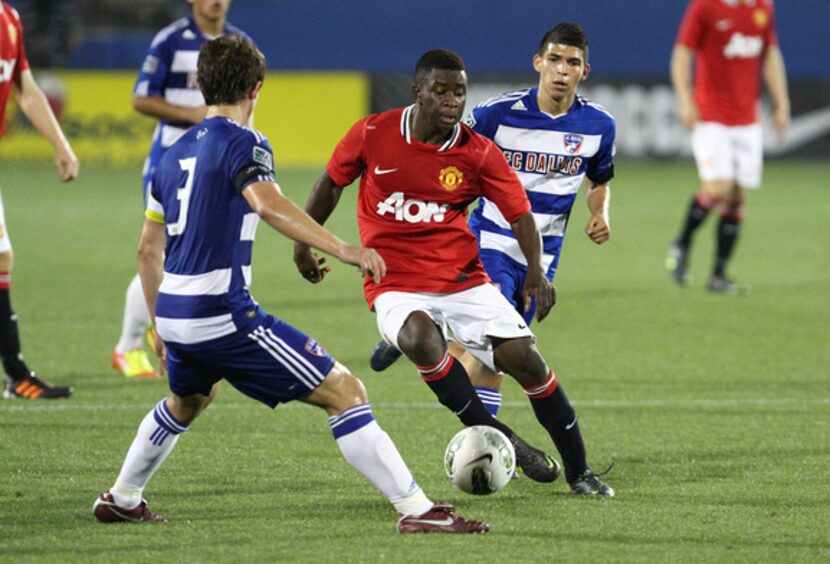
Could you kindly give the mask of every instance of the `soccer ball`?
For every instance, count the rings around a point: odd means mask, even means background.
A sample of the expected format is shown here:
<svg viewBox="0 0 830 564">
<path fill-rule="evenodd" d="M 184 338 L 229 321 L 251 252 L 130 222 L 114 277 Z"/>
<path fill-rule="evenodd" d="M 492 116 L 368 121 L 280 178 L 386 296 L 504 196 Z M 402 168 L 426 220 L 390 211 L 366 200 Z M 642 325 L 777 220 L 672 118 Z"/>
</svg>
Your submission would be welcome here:
<svg viewBox="0 0 830 564">
<path fill-rule="evenodd" d="M 515 470 L 515 450 L 509 439 L 502 432 L 492 427 L 480 425 L 463 429 L 452 438 L 445 451 L 444 460 L 445 471 L 455 486 L 467 493 L 475 495 L 489 495 L 502 489 L 510 482 Z"/>
</svg>

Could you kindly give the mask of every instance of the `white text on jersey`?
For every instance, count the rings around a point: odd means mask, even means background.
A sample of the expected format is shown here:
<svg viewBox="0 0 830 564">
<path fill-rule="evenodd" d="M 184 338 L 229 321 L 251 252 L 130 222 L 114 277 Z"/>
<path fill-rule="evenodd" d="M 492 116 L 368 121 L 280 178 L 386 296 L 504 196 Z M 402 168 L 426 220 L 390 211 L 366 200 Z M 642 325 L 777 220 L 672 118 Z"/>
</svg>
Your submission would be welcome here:
<svg viewBox="0 0 830 564">
<path fill-rule="evenodd" d="M 0 59 L 0 83 L 6 82 L 11 80 L 14 68 L 16 63 L 16 59 L 8 60 Z"/>
<path fill-rule="evenodd" d="M 727 59 L 736 58 L 753 58 L 758 56 L 763 50 L 764 42 L 762 38 L 758 36 L 746 36 L 736 31 L 731 37 L 729 42 L 724 49 L 724 55 Z"/>
<path fill-rule="evenodd" d="M 435 202 L 426 202 L 416 199 L 405 199 L 404 192 L 394 192 L 385 200 L 377 204 L 377 213 L 382 216 L 388 213 L 394 214 L 396 221 L 405 221 L 409 223 L 417 223 L 421 222 L 428 223 L 432 221 L 442 222 L 448 207 L 446 204 L 439 204 Z"/>
</svg>

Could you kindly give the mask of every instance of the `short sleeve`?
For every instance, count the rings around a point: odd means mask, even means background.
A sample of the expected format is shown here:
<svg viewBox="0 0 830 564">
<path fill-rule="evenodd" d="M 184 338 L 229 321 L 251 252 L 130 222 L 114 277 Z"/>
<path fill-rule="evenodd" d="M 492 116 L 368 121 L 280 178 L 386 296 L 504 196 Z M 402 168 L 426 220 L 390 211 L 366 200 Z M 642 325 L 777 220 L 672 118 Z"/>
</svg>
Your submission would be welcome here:
<svg viewBox="0 0 830 564">
<path fill-rule="evenodd" d="M 327 172 L 337 186 L 343 187 L 349 185 L 362 174 L 365 168 L 364 144 L 367 119 L 366 117 L 353 125 L 347 133 L 338 143 L 326 167 Z"/>
<path fill-rule="evenodd" d="M 483 160 L 480 174 L 481 190 L 483 196 L 495 203 L 507 221 L 512 223 L 531 211 L 531 206 L 524 187 L 516 174 L 510 167 L 498 147 L 488 139 L 487 142 L 489 146 Z"/>
<path fill-rule="evenodd" d="M 602 138 L 598 152 L 594 156 L 590 158 L 587 164 L 586 176 L 593 182 L 597 184 L 602 184 L 606 183 L 612 179 L 614 175 L 613 159 L 615 155 L 615 137 L 616 125 L 615 120 L 610 119 L 607 128 L 603 131 Z"/>
<path fill-rule="evenodd" d="M 704 8 L 701 0 L 693 0 L 687 9 L 677 35 L 676 43 L 684 45 L 692 49 L 697 50 L 702 46 L 705 29 Z"/>
<path fill-rule="evenodd" d="M 237 139 L 229 145 L 228 156 L 228 170 L 237 192 L 241 192 L 249 185 L 256 182 L 275 182 L 273 158 L 273 152 L 268 140 L 258 132 L 247 129 L 240 133 Z"/>
<path fill-rule="evenodd" d="M 157 223 L 164 224 L 165 220 L 164 211 L 161 204 L 152 193 L 148 195 L 147 204 L 145 211 L 145 217 Z"/>
<path fill-rule="evenodd" d="M 30 67 L 26 54 L 24 44 L 24 31 L 22 22 L 17 11 L 13 8 L 11 8 L 11 13 L 15 23 L 13 25 L 17 35 L 17 62 L 14 69 L 12 79 L 16 85 L 20 85 L 22 72 L 29 69 Z"/>
<path fill-rule="evenodd" d="M 147 52 L 144 59 L 138 75 L 134 89 L 134 94 L 145 97 L 163 95 L 171 62 L 170 52 L 167 41 L 154 41 Z"/>
<path fill-rule="evenodd" d="M 475 132 L 491 139 L 494 138 L 499 120 L 495 110 L 491 107 L 480 105 L 473 109 L 465 121 Z"/>
<path fill-rule="evenodd" d="M 765 42 L 766 46 L 778 45 L 778 39 L 776 30 L 775 19 L 774 7 L 770 4 L 769 6 L 770 10 L 770 19 L 768 27 L 765 34 Z"/>
</svg>

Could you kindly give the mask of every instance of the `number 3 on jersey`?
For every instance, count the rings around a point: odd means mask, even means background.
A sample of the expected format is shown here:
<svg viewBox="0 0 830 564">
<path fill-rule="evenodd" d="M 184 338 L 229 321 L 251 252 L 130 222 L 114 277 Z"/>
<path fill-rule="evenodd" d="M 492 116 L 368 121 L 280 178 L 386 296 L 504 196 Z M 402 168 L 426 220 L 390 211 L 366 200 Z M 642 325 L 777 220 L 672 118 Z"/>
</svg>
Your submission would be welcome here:
<svg viewBox="0 0 830 564">
<path fill-rule="evenodd" d="M 187 218 L 190 198 L 192 193 L 196 162 L 196 156 L 191 158 L 181 159 L 179 161 L 180 168 L 187 174 L 185 185 L 177 190 L 177 197 L 180 207 L 178 219 L 175 223 L 167 224 L 167 231 L 170 236 L 175 236 L 180 235 L 184 232 L 187 222 Z"/>
</svg>

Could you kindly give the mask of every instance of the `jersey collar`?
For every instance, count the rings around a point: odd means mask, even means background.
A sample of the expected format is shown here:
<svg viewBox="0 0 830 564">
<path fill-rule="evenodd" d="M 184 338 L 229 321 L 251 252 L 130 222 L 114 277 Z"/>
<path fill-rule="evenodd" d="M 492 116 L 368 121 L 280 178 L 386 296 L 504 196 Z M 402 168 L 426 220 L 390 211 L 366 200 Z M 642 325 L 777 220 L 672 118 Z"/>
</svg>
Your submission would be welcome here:
<svg viewBox="0 0 830 564">
<path fill-rule="evenodd" d="M 407 143 L 408 144 L 412 145 L 412 137 L 410 121 L 410 117 L 415 105 L 413 104 L 403 109 L 400 125 L 401 134 Z M 454 147 L 457 143 L 461 136 L 461 128 L 460 124 L 456 124 L 453 129 L 453 133 L 447 141 L 438 148 L 438 152 L 444 152 Z"/>
</svg>

